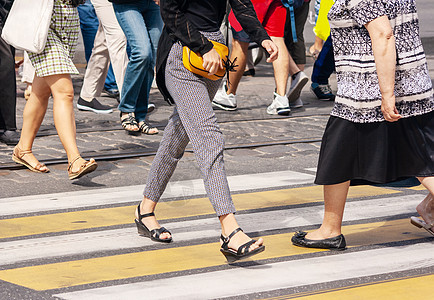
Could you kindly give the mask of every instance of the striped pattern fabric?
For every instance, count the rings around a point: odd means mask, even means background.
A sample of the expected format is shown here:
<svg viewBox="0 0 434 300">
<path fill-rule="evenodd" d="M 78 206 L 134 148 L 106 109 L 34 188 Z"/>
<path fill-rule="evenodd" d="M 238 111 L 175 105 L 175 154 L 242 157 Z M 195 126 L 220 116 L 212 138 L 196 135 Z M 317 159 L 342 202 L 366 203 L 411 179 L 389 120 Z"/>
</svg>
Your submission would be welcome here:
<svg viewBox="0 0 434 300">
<path fill-rule="evenodd" d="M 29 56 L 32 63 L 36 70 L 36 75 L 41 77 L 58 74 L 79 74 L 79 73 L 72 61 L 78 39 L 80 24 L 77 9 L 71 6 L 70 1 L 62 0 L 55 0 L 54 3 L 53 14 L 50 27 L 48 33 L 47 43 L 43 52 L 39 54 L 29 53 Z"/>
<path fill-rule="evenodd" d="M 395 87 L 396 105 L 398 110 L 403 117 L 409 117 L 426 113 L 434 110 L 434 103 L 432 86 L 422 45 L 419 35 L 419 24 L 415 1 L 411 0 L 337 0 L 328 15 L 330 22 L 335 55 L 338 86 L 337 97 L 331 115 L 360 123 L 385 121 L 381 111 L 381 96 L 373 53 L 369 33 L 363 25 L 381 16 L 387 15 L 391 23 L 396 41 L 397 58 Z"/>
<path fill-rule="evenodd" d="M 226 177 L 223 158 L 224 140 L 223 135 L 219 128 L 215 114 L 212 108 L 211 102 L 219 87 L 221 80 L 213 81 L 192 73 L 183 66 L 182 59 L 182 45 L 178 42 L 173 45 L 166 64 L 166 85 L 176 105 L 174 110 L 164 131 L 164 135 L 148 176 L 144 196 L 156 202 L 159 200 L 183 153 L 189 141 L 191 141 L 197 162 L 201 170 L 207 194 L 218 216 L 224 215 L 235 212 Z M 208 39 L 224 43 L 223 35 L 219 32 L 202 32 Z"/>
</svg>

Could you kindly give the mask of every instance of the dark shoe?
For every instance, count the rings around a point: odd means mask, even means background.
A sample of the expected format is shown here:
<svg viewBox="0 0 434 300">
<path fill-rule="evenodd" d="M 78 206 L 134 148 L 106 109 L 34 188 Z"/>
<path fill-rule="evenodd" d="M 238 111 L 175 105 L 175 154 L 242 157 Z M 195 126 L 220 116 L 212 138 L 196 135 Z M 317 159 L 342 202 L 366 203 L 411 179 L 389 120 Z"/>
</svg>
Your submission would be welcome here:
<svg viewBox="0 0 434 300">
<path fill-rule="evenodd" d="M 242 259 L 246 258 L 264 251 L 266 246 L 262 245 L 255 249 L 250 252 L 249 247 L 257 241 L 252 239 L 252 240 L 240 246 L 237 250 L 228 247 L 230 240 L 234 235 L 240 231 L 242 232 L 242 228 L 237 228 L 227 237 L 221 236 L 220 238 L 222 241 L 221 249 L 220 250 L 226 258 L 229 263 Z"/>
<path fill-rule="evenodd" d="M 18 144 L 20 138 L 20 134 L 15 130 L 5 130 L 4 132 L 0 133 L 0 141 L 8 145 L 14 146 Z"/>
<path fill-rule="evenodd" d="M 120 94 L 118 89 L 107 89 L 105 88 L 101 91 L 104 93 L 109 97 L 112 98 L 117 98 L 115 99 L 119 98 Z"/>
<path fill-rule="evenodd" d="M 294 245 L 309 248 L 331 249 L 334 250 L 346 250 L 346 242 L 344 237 L 342 234 L 338 236 L 326 239 L 320 240 L 314 240 L 306 239 L 307 232 L 299 231 L 294 234 L 291 240 Z"/>
<path fill-rule="evenodd" d="M 243 74 L 243 76 L 249 76 L 254 77 L 255 75 L 255 69 L 250 69 L 246 70 Z"/>
<path fill-rule="evenodd" d="M 104 114 L 108 114 L 113 112 L 113 111 L 109 106 L 101 104 L 96 98 L 93 98 L 90 102 L 85 100 L 80 97 L 79 98 L 77 103 L 77 107 L 79 110 L 86 111 L 92 111 L 96 113 Z"/>
<path fill-rule="evenodd" d="M 154 212 L 149 213 L 141 215 L 140 210 L 140 203 L 137 208 L 138 212 L 138 219 L 135 219 L 135 223 L 137 227 L 138 231 L 138 234 L 145 237 L 149 237 L 150 239 L 154 241 L 168 243 L 172 242 L 172 237 L 165 239 L 161 239 L 160 236 L 163 233 L 168 233 L 171 235 L 170 231 L 169 231 L 163 227 L 161 227 L 157 229 L 149 230 L 144 224 L 141 220 L 146 217 L 155 216 Z"/>
<path fill-rule="evenodd" d="M 335 99 L 335 95 L 332 92 L 330 85 L 321 85 L 317 83 L 312 83 L 311 86 L 311 91 L 316 95 L 319 100 L 332 101 L 336 100 Z"/>
</svg>

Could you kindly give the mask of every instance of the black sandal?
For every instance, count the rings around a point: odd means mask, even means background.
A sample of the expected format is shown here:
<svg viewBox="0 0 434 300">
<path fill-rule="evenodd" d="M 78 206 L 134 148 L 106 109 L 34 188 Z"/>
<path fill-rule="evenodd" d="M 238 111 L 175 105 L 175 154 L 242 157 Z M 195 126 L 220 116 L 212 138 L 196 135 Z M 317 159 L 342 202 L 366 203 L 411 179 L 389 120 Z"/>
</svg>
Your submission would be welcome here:
<svg viewBox="0 0 434 300">
<path fill-rule="evenodd" d="M 138 234 L 145 237 L 149 237 L 150 239 L 154 241 L 168 243 L 172 242 L 172 237 L 165 239 L 161 239 L 159 238 L 162 233 L 169 233 L 171 236 L 171 232 L 166 229 L 163 227 L 161 227 L 157 229 L 149 230 L 144 224 L 141 220 L 146 217 L 155 216 L 154 212 L 149 213 L 141 215 L 140 212 L 140 203 L 138 206 L 138 212 L 139 218 L 135 220 L 136 225 L 138 230 Z"/>
<path fill-rule="evenodd" d="M 264 251 L 266 246 L 262 245 L 257 248 L 253 250 L 249 250 L 250 246 L 257 241 L 252 239 L 252 240 L 240 246 L 237 251 L 233 249 L 228 246 L 230 240 L 234 235 L 240 231 L 244 231 L 240 228 L 236 228 L 228 237 L 221 236 L 222 244 L 220 250 L 226 258 L 229 263 L 242 259 L 246 258 Z"/>
<path fill-rule="evenodd" d="M 151 130 L 156 129 L 158 128 L 154 127 L 153 127 L 145 121 L 141 121 L 140 123 L 139 121 L 139 131 L 145 134 L 150 135 L 158 134 L 159 132 L 150 133 Z"/>
<path fill-rule="evenodd" d="M 125 113 L 121 112 L 120 114 L 121 122 L 122 127 L 130 134 L 134 134 L 139 133 L 139 129 L 135 130 L 128 129 L 127 126 L 134 126 L 138 128 L 139 128 L 138 124 L 135 118 L 134 113 Z"/>
</svg>

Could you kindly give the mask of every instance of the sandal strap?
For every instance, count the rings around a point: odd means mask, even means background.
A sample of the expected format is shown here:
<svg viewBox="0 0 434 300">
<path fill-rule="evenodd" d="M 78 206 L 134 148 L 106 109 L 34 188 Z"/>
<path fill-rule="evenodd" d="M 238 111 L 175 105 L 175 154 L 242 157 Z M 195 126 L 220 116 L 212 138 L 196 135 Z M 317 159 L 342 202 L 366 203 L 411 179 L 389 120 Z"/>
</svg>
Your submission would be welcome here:
<svg viewBox="0 0 434 300">
<path fill-rule="evenodd" d="M 247 250 L 251 247 L 250 246 L 256 242 L 256 240 L 253 240 L 253 239 L 248 242 L 240 246 L 237 251 L 237 255 L 239 255 L 244 254 L 249 252 L 249 250 Z"/>
<path fill-rule="evenodd" d="M 134 115 L 134 113 L 129 113 L 122 115 L 122 111 L 120 116 L 121 120 L 121 123 L 123 127 L 126 127 L 128 125 L 138 125 Z"/>
<path fill-rule="evenodd" d="M 141 224 L 141 219 L 144 218 L 152 216 L 155 216 L 155 213 L 153 212 L 147 213 L 142 215 L 140 211 L 140 203 L 137 208 L 138 209 L 139 221 Z"/>
<path fill-rule="evenodd" d="M 73 159 L 70 163 L 67 170 L 69 171 L 72 167 L 72 166 L 77 160 L 81 158 L 81 155 L 79 155 Z"/>
<path fill-rule="evenodd" d="M 220 237 L 223 242 L 221 247 L 227 250 L 230 240 L 234 235 L 240 231 L 243 232 L 243 230 L 239 227 L 235 229 L 229 236 L 225 237 L 222 234 L 221 237 Z"/>
<path fill-rule="evenodd" d="M 171 235 L 170 231 L 169 231 L 164 227 L 159 227 L 161 228 L 151 230 L 151 235 L 156 239 L 160 239 L 160 235 L 164 233 L 169 233 Z M 163 238 L 162 240 L 164 240 Z"/>
<path fill-rule="evenodd" d="M 14 151 L 15 156 L 19 157 L 17 158 L 22 158 L 23 156 L 27 154 L 31 154 L 32 152 L 31 148 L 30 150 L 23 150 L 17 146 L 15 146 Z"/>
<path fill-rule="evenodd" d="M 157 128 L 155 127 L 153 127 L 145 121 L 142 121 L 138 124 L 140 124 L 139 128 L 141 132 L 148 134 L 150 130 L 155 129 Z"/>
</svg>

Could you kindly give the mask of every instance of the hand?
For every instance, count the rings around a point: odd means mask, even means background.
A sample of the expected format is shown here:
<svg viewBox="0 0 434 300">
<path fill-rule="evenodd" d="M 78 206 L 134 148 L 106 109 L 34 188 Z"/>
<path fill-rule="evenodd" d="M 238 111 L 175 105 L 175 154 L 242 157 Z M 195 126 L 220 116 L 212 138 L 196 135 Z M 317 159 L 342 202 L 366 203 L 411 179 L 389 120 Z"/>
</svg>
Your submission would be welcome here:
<svg viewBox="0 0 434 300">
<path fill-rule="evenodd" d="M 202 56 L 203 60 L 203 66 L 205 70 L 209 72 L 208 75 L 214 75 L 219 69 L 223 69 L 223 65 L 222 60 L 220 56 L 217 51 L 213 48 Z"/>
<path fill-rule="evenodd" d="M 268 52 L 270 56 L 267 58 L 266 62 L 270 63 L 274 61 L 278 58 L 278 48 L 276 44 L 273 41 L 269 40 L 264 40 L 261 44 L 262 47 Z"/>
<path fill-rule="evenodd" d="M 159 6 L 160 4 L 160 0 L 152 0 Z"/>
<path fill-rule="evenodd" d="M 15 69 L 19 68 L 23 63 L 24 61 L 24 59 L 19 60 L 21 61 L 15 61 Z"/>
<path fill-rule="evenodd" d="M 391 122 L 395 122 L 399 120 L 399 119 L 403 117 L 401 116 L 396 108 L 395 103 L 395 96 L 391 96 L 393 97 L 382 97 L 382 99 L 381 110 L 386 121 Z"/>
</svg>

